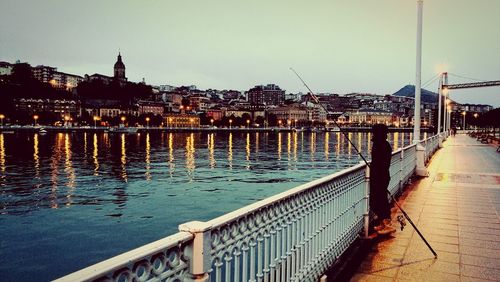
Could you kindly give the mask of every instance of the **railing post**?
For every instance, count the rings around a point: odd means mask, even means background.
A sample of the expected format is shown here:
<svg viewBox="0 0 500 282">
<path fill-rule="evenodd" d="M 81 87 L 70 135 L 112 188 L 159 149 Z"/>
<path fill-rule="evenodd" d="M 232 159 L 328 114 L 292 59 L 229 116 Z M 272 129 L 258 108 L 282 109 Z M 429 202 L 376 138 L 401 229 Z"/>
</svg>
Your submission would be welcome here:
<svg viewBox="0 0 500 282">
<path fill-rule="evenodd" d="M 179 225 L 179 231 L 189 232 L 194 235 L 194 238 L 191 246 L 185 251 L 190 260 L 190 264 L 189 271 L 192 276 L 190 281 L 197 282 L 201 282 L 208 281 L 208 272 L 211 267 L 210 255 L 211 243 L 211 228 L 212 226 L 204 222 L 196 221 L 192 221 Z"/>
<path fill-rule="evenodd" d="M 369 217 L 370 205 L 369 201 L 370 193 L 370 169 L 368 165 L 366 165 L 365 168 L 365 194 L 364 198 L 366 203 L 366 209 L 364 212 L 364 237 L 368 239 L 369 233 Z"/>
<path fill-rule="evenodd" d="M 439 148 L 443 148 L 443 144 L 444 138 L 443 133 L 439 133 L 438 139 L 439 141 Z"/>
<path fill-rule="evenodd" d="M 402 148 L 400 154 L 400 172 L 399 177 L 400 175 L 399 184 L 399 191 L 402 192 L 404 184 L 403 182 L 404 176 L 404 169 L 405 165 L 404 160 L 404 148 Z"/>
<path fill-rule="evenodd" d="M 426 149 L 419 141 L 416 146 L 416 175 L 419 176 L 427 176 L 427 169 L 425 166 L 425 157 Z"/>
</svg>

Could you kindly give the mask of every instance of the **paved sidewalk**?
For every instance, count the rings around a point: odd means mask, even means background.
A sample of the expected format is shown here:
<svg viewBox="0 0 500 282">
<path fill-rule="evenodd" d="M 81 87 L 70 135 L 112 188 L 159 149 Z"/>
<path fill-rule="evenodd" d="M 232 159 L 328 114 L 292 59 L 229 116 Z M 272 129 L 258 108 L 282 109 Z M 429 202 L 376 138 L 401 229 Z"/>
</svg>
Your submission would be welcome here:
<svg viewBox="0 0 500 282">
<path fill-rule="evenodd" d="M 438 254 L 436 260 L 409 223 L 403 231 L 398 230 L 394 235 L 386 240 L 376 242 L 350 281 L 500 281 L 500 155 L 494 146 L 482 144 L 466 135 L 458 135 L 454 137 L 449 137 L 443 148 L 437 151 L 428 166 L 430 176 L 414 182 L 399 201 L 428 241 Z M 401 213 L 393 208 L 393 218 Z"/>
</svg>

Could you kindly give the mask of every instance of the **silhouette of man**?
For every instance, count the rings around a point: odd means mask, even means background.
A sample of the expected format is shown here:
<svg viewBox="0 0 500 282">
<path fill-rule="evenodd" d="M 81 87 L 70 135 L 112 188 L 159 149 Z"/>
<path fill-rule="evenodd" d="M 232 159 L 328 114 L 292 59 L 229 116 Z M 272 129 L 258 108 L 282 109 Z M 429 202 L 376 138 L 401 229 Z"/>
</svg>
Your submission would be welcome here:
<svg viewBox="0 0 500 282">
<path fill-rule="evenodd" d="M 392 148 L 387 140 L 388 128 L 382 124 L 377 124 L 372 127 L 372 140 L 373 144 L 371 153 L 372 159 L 370 167 L 370 208 L 378 217 L 375 222 L 374 230 L 381 235 L 389 234 L 397 230 L 391 226 L 391 214 L 387 190 L 390 179 L 390 174 L 389 170 L 392 156 Z"/>
</svg>

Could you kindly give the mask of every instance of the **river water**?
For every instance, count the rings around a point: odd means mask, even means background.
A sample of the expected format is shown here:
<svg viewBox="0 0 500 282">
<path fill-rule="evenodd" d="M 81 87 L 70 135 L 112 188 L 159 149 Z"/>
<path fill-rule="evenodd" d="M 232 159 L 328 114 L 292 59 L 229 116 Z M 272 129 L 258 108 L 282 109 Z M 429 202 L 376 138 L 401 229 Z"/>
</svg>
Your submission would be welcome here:
<svg viewBox="0 0 500 282">
<path fill-rule="evenodd" d="M 282 132 L 217 132 L 122 134 L 94 133 L 0 134 L 0 281 L 44 281 L 56 278 L 105 259 L 177 232 L 178 225 L 191 220 L 208 220 L 251 203 L 356 164 L 361 161 L 352 147 L 340 133 Z M 368 158 L 370 147 L 370 133 L 349 133 L 349 138 Z M 389 140 L 394 150 L 411 143 L 411 133 L 390 133 Z"/>
</svg>

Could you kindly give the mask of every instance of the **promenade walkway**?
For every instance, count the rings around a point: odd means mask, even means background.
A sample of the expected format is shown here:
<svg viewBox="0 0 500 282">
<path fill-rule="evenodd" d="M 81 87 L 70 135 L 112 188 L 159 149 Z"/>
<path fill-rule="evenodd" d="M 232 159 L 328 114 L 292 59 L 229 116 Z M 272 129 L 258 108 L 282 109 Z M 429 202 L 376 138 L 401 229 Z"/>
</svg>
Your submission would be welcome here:
<svg viewBox="0 0 500 282">
<path fill-rule="evenodd" d="M 428 167 L 429 177 L 414 182 L 399 200 L 400 203 L 438 254 L 436 260 L 409 223 L 403 231 L 398 230 L 393 237 L 375 242 L 369 253 L 350 280 L 353 281 L 500 281 L 500 155 L 492 145 L 482 144 L 472 138 L 462 134 L 455 137 L 450 137 L 444 143 L 444 147 L 435 154 Z M 393 208 L 393 219 L 400 212 Z"/>
</svg>

